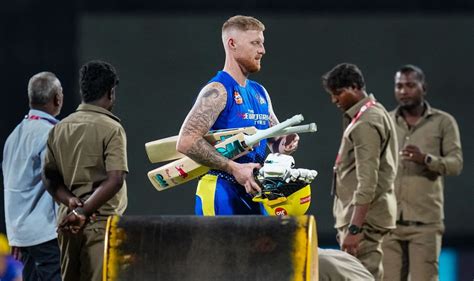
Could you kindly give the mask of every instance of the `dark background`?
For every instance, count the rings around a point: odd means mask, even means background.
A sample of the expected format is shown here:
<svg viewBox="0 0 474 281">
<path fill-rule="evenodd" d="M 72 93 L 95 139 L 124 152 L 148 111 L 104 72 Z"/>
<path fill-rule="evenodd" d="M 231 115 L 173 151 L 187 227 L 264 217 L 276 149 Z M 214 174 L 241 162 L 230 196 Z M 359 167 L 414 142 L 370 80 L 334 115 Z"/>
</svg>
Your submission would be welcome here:
<svg viewBox="0 0 474 281">
<path fill-rule="evenodd" d="M 5 3 L 0 11 L 0 78 L 3 107 L 0 120 L 0 143 L 2 147 L 8 135 L 27 112 L 27 81 L 35 73 L 46 70 L 56 73 L 62 82 L 66 101 L 60 119 L 74 111 L 80 101 L 77 85 L 78 68 L 87 61 L 95 58 L 109 61 L 117 68 L 120 78 L 118 101 L 115 112 L 122 120 L 128 135 L 128 145 L 130 173 L 128 177 L 129 203 L 127 214 L 193 214 L 195 182 L 164 192 L 156 192 L 146 177 L 146 172 L 157 166 L 149 163 L 144 150 L 145 142 L 177 134 L 179 128 L 201 87 L 224 65 L 224 54 L 220 37 L 221 24 L 229 17 L 236 14 L 253 15 L 266 24 L 265 39 L 266 52 L 261 72 L 249 77 L 262 83 L 270 93 L 274 108 L 281 121 L 301 112 L 308 122 L 317 122 L 318 133 L 301 135 L 300 150 L 294 155 L 298 167 L 317 169 L 320 174 L 312 185 L 313 199 L 310 212 L 317 217 L 319 238 L 322 244 L 335 244 L 330 191 L 331 169 L 341 136 L 341 114 L 330 102 L 320 83 L 320 76 L 339 62 L 351 62 L 360 66 L 366 78 L 367 88 L 390 110 L 396 105 L 393 96 L 393 76 L 398 67 L 409 62 L 424 69 L 429 84 L 428 99 L 431 105 L 449 112 L 457 119 L 461 132 L 464 155 L 464 170 L 461 176 L 447 178 L 445 189 L 446 231 L 444 244 L 454 246 L 474 246 L 468 238 L 474 236 L 474 226 L 469 218 L 473 213 L 474 188 L 470 177 L 474 172 L 472 163 L 474 135 L 471 124 L 474 87 L 471 82 L 474 59 L 474 1 L 385 1 L 381 3 L 374 1 L 290 1 L 286 2 L 272 1 L 197 1 L 191 4 L 184 1 L 99 1 L 40 1 L 25 0 Z"/>
</svg>

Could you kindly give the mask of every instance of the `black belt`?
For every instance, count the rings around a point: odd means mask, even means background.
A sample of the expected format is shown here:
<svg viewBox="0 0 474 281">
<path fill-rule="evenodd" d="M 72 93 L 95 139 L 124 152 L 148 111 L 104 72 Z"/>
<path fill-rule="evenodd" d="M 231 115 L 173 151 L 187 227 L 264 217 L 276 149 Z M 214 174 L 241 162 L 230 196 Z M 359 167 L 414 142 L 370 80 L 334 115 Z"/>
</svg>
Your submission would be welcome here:
<svg viewBox="0 0 474 281">
<path fill-rule="evenodd" d="M 409 226 L 419 226 L 424 225 L 424 223 L 416 221 L 405 221 L 401 220 L 396 222 L 398 225 Z"/>
</svg>

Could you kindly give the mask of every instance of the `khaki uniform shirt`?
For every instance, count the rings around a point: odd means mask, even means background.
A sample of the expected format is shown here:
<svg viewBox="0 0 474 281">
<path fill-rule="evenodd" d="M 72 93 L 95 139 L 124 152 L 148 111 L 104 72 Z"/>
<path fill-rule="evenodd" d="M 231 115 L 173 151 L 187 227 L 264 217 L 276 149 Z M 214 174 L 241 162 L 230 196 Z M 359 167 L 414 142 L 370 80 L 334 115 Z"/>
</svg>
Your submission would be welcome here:
<svg viewBox="0 0 474 281">
<path fill-rule="evenodd" d="M 62 175 L 66 187 L 70 189 L 74 195 L 83 200 L 89 198 L 97 187 L 107 178 L 107 171 L 119 170 L 128 172 L 126 145 L 126 134 L 120 123 L 120 119 L 104 108 L 88 104 L 81 104 L 75 112 L 57 124 L 50 132 L 47 144 L 47 150 L 44 166 L 57 171 Z M 127 190 L 125 182 L 117 194 L 97 210 L 98 214 L 97 219 L 101 220 L 110 215 L 122 215 L 127 205 Z M 67 212 L 67 206 L 60 204 L 58 221 L 60 222 Z"/>
<path fill-rule="evenodd" d="M 346 111 L 344 115 L 345 127 L 339 151 L 337 163 L 334 168 L 335 175 L 334 186 L 335 195 L 333 211 L 335 218 L 335 227 L 339 228 L 349 224 L 355 205 L 371 204 L 364 222 L 382 228 L 395 228 L 396 202 L 394 188 L 394 182 L 398 159 L 398 148 L 394 125 L 388 113 L 380 103 L 376 103 L 365 111 L 361 109 L 371 101 L 375 102 L 374 96 L 370 95 L 362 100 Z M 356 121 L 349 125 L 354 117 Z M 363 112 L 359 117 L 359 111 Z"/>
<path fill-rule="evenodd" d="M 427 153 L 432 159 L 430 163 L 422 165 L 406 160 L 400 160 L 395 185 L 398 206 L 397 215 L 398 221 L 402 216 L 405 221 L 414 221 L 426 223 L 439 222 L 443 220 L 444 216 L 443 206 L 444 202 L 443 189 L 443 175 L 457 175 L 462 171 L 463 160 L 459 130 L 455 119 L 447 113 L 437 109 L 431 108 L 429 104 L 425 103 L 425 112 L 414 127 L 409 128 L 404 118 L 400 114 L 400 108 L 389 113 L 395 122 L 400 150 L 409 144 L 418 146 L 423 153 Z"/>
</svg>

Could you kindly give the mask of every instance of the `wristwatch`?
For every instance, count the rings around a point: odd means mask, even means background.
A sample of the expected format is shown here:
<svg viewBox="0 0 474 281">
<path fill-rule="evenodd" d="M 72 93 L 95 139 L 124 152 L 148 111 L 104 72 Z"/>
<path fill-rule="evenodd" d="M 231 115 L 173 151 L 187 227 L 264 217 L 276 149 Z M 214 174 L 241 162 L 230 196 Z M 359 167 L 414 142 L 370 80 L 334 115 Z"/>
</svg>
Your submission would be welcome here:
<svg viewBox="0 0 474 281">
<path fill-rule="evenodd" d="M 351 224 L 350 226 L 349 224 L 348 230 L 349 234 L 354 235 L 356 235 L 362 232 L 362 228 L 356 225 Z"/>
<path fill-rule="evenodd" d="M 86 217 L 88 216 L 86 216 L 84 211 L 82 207 L 78 207 L 73 210 L 72 211 L 73 214 L 78 217 L 81 216 L 88 218 Z"/>
</svg>

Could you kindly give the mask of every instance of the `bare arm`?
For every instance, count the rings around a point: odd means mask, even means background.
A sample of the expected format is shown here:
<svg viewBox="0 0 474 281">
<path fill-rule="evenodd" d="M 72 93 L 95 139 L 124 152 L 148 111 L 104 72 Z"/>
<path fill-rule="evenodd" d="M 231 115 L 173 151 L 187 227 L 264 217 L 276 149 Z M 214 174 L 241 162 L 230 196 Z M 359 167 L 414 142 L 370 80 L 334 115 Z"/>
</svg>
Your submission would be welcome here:
<svg viewBox="0 0 474 281">
<path fill-rule="evenodd" d="M 215 148 L 206 141 L 203 137 L 210 129 L 217 119 L 220 113 L 226 107 L 226 91 L 222 84 L 218 83 L 212 83 L 205 86 L 201 91 L 193 107 L 187 116 L 181 128 L 177 144 L 177 150 L 186 155 L 195 161 L 208 167 L 228 171 L 229 169 L 229 160 L 218 153 Z"/>
<path fill-rule="evenodd" d="M 211 168 L 225 171 L 233 175 L 236 179 L 238 183 L 245 187 L 246 191 L 250 193 L 261 190 L 253 178 L 253 169 L 257 168 L 261 165 L 253 163 L 240 164 L 226 158 L 216 151 L 216 149 L 206 141 L 203 137 L 211 128 L 226 105 L 227 99 L 227 95 L 226 90 L 222 84 L 218 83 L 210 83 L 202 89 L 193 107 L 187 116 L 181 128 L 176 148 L 180 152 L 197 162 Z"/>
<path fill-rule="evenodd" d="M 95 190 L 93 194 L 82 204 L 78 198 L 64 185 L 62 178 L 59 174 L 59 172 L 45 168 L 43 175 L 43 181 L 45 184 L 47 190 L 56 201 L 63 204 L 72 210 L 76 207 L 82 206 L 85 214 L 88 216 L 92 215 L 97 209 L 109 200 L 119 191 L 123 184 L 126 173 L 123 171 L 111 171 L 107 172 L 107 179 L 102 182 Z M 77 199 L 77 202 L 72 202 L 73 199 Z"/>
<path fill-rule="evenodd" d="M 107 172 L 107 179 L 102 182 L 94 191 L 92 195 L 84 202 L 83 207 L 84 213 L 88 216 L 92 215 L 93 213 L 109 200 L 120 190 L 123 185 L 126 175 L 125 171 L 112 170 Z"/>
<path fill-rule="evenodd" d="M 46 145 L 46 149 L 41 152 L 41 156 L 43 160 L 42 179 L 46 189 L 57 203 L 63 204 L 70 207 L 70 202 L 74 202 L 80 203 L 80 200 L 65 186 L 63 178 L 56 164 L 55 156 L 52 149 L 55 130 L 54 127 L 49 133 L 48 139 Z"/>
<path fill-rule="evenodd" d="M 61 203 L 69 207 L 69 203 L 72 198 L 75 198 L 75 195 L 64 185 L 63 178 L 57 170 L 52 169 L 47 166 L 45 166 L 43 170 L 42 177 L 43 182 L 45 185 L 46 189 L 55 200 L 56 202 Z"/>
<path fill-rule="evenodd" d="M 66 187 L 62 181 L 62 179 L 56 171 L 44 169 L 43 180 L 49 193 L 58 201 L 67 206 L 69 209 L 74 211 L 70 213 L 59 223 L 58 227 L 59 231 L 65 232 L 78 233 L 84 226 L 90 217 L 94 218 L 96 210 L 99 208 L 109 200 L 119 191 L 123 184 L 126 173 L 125 171 L 116 171 L 116 170 L 107 172 L 107 179 L 102 182 L 94 191 L 92 195 L 84 202 L 83 202 L 78 198 Z M 78 213 L 74 210 L 79 210 L 78 206 L 83 209 Z"/>
</svg>

